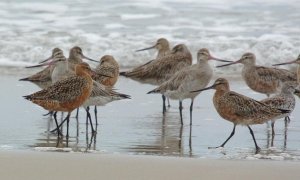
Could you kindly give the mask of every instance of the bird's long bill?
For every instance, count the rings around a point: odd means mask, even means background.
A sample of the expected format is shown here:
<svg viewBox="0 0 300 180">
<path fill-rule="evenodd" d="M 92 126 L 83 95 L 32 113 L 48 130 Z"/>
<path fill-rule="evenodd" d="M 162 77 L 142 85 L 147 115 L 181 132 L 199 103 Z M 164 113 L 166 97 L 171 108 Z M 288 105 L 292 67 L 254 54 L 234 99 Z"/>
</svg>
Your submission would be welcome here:
<svg viewBox="0 0 300 180">
<path fill-rule="evenodd" d="M 98 77 L 102 76 L 112 78 L 114 77 L 108 75 L 96 72 L 92 70 L 91 71 L 90 75 L 93 77 Z"/>
<path fill-rule="evenodd" d="M 200 92 L 207 90 L 212 89 L 216 86 L 215 85 L 214 83 L 213 85 L 205 88 L 193 91 L 189 91 L 191 92 L 189 93 Z"/>
<path fill-rule="evenodd" d="M 156 45 L 149 47 L 137 50 L 134 52 L 138 52 L 147 50 L 152 49 L 156 47 Z"/>
<path fill-rule="evenodd" d="M 292 60 L 294 61 L 291 61 L 283 63 L 274 64 L 271 66 L 275 66 L 284 65 L 296 63 L 297 60 Z"/>
<path fill-rule="evenodd" d="M 209 59 L 218 61 L 223 62 L 234 62 L 232 61 L 220 59 L 212 56 L 209 57 L 211 58 Z"/>
<path fill-rule="evenodd" d="M 53 57 L 51 55 L 50 57 L 40 62 L 39 63 L 39 64 L 44 63 L 48 61 L 53 60 Z"/>
<path fill-rule="evenodd" d="M 44 66 L 51 65 L 55 64 L 56 61 L 52 61 L 48 62 L 46 60 L 46 62 L 38 64 L 39 65 L 27 66 L 25 67 L 28 68 L 34 68 Z"/>
<path fill-rule="evenodd" d="M 90 61 L 99 63 L 99 61 L 94 60 L 83 55 L 82 54 L 82 58 Z"/>
<path fill-rule="evenodd" d="M 240 60 L 238 60 L 230 63 L 217 66 L 216 65 L 217 68 L 222 67 L 229 66 L 235 64 L 240 63 Z"/>
</svg>

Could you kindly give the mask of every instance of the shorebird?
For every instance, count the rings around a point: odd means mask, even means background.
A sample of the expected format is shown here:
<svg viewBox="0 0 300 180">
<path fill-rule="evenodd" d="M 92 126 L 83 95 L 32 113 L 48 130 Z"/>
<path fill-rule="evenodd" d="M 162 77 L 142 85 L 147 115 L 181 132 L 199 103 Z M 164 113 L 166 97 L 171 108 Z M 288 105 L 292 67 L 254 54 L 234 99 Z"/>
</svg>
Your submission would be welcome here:
<svg viewBox="0 0 300 180">
<path fill-rule="evenodd" d="M 261 102 L 265 104 L 274 108 L 281 109 L 289 110 L 290 112 L 277 117 L 277 119 L 283 118 L 285 118 L 285 121 L 286 123 L 290 121 L 290 119 L 289 117 L 292 111 L 294 110 L 295 106 L 295 99 L 294 94 L 295 92 L 299 92 L 296 88 L 298 85 L 298 83 L 294 82 L 286 82 L 282 84 L 281 92 L 271 97 L 260 101 Z M 276 119 L 273 119 L 271 124 L 272 130 L 272 147 L 273 145 L 273 141 L 275 134 L 274 127 L 275 121 Z"/>
<path fill-rule="evenodd" d="M 281 82 L 292 81 L 296 81 L 296 74 L 287 70 L 283 69 L 272 68 L 261 66 L 257 66 L 255 65 L 256 59 L 255 55 L 252 53 L 245 53 L 240 59 L 234 62 L 223 65 L 217 66 L 218 67 L 222 67 L 240 63 L 244 65 L 243 69 L 242 70 L 242 76 L 244 80 L 249 87 L 251 89 L 257 92 L 265 94 L 269 97 L 272 94 L 276 93 L 280 88 L 280 84 Z"/>
<path fill-rule="evenodd" d="M 273 66 L 285 65 L 290 64 L 298 64 L 297 73 L 296 71 L 297 75 L 297 82 L 300 83 L 300 56 L 299 54 L 296 60 L 295 60 L 283 63 L 274 64 Z"/>
<path fill-rule="evenodd" d="M 68 112 L 68 116 L 64 119 L 67 121 L 67 138 L 69 135 L 69 119 L 72 111 L 82 105 L 90 95 L 92 91 L 93 85 L 93 81 L 91 77 L 93 72 L 90 67 L 87 63 L 81 63 L 75 66 L 75 71 L 76 75 L 62 80 L 55 83 L 47 88 L 37 92 L 30 95 L 24 96 L 25 99 L 29 100 L 38 105 L 43 107 L 44 109 L 57 112 L 58 111 Z M 58 134 L 59 135 L 61 134 L 57 122 L 56 113 L 54 113 L 54 116 L 57 128 Z"/>
<path fill-rule="evenodd" d="M 155 45 L 150 47 L 137 50 L 135 51 L 137 52 L 151 49 L 155 49 L 154 48 L 158 50 L 157 57 L 155 58 L 159 58 L 162 57 L 171 53 L 171 52 L 168 40 L 164 38 L 159 38 L 156 43 Z"/>
<path fill-rule="evenodd" d="M 214 57 L 210 54 L 208 49 L 204 48 L 198 51 L 197 56 L 197 64 L 192 65 L 183 69 L 176 73 L 168 80 L 152 91 L 148 92 L 148 94 L 155 93 L 160 93 L 169 98 L 179 100 L 179 107 L 181 123 L 183 126 L 182 109 L 182 102 L 184 99 L 191 98 L 190 111 L 190 125 L 192 125 L 192 114 L 194 98 L 201 92 L 190 93 L 190 91 L 203 88 L 207 86 L 211 79 L 213 75 L 213 71 L 208 62 L 210 60 L 215 60 L 225 62 L 229 61 L 219 59 Z"/>
<path fill-rule="evenodd" d="M 53 71 L 54 67 L 53 65 L 49 65 L 44 69 L 33 75 L 26 78 L 20 79 L 20 81 L 29 81 L 35 84 L 41 88 L 42 89 L 43 89 L 51 85 L 52 83 L 51 75 Z M 54 54 L 59 53 L 57 52 L 62 52 L 62 50 L 58 48 L 54 48 L 52 51 L 52 55 L 44 61 L 47 61 L 53 58 Z"/>
<path fill-rule="evenodd" d="M 159 85 L 168 80 L 173 75 L 177 72 L 185 67 L 190 66 L 192 63 L 192 56 L 190 52 L 187 47 L 183 44 L 177 44 L 172 50 L 170 54 L 164 56 L 151 61 L 143 65 L 126 72 L 122 72 L 119 74 L 132 79 L 142 83 L 148 83 L 154 85 Z M 165 102 L 165 98 L 166 97 L 162 96 L 163 102 L 163 113 L 165 113 L 166 109 Z"/>
<path fill-rule="evenodd" d="M 275 108 L 267 105 L 263 103 L 235 92 L 230 90 L 229 84 L 227 80 L 223 78 L 218 78 L 213 85 L 199 90 L 193 91 L 190 93 L 205 91 L 203 90 L 215 89 L 216 91 L 213 97 L 213 101 L 215 108 L 220 116 L 225 119 L 233 123 L 234 125 L 233 129 L 229 137 L 221 145 L 215 148 L 223 147 L 234 134 L 235 132 L 236 125 L 242 125 L 247 126 L 249 130 L 255 144 L 257 154 L 260 150 L 260 149 L 256 142 L 254 134 L 250 126 L 256 124 L 261 124 L 274 119 L 282 115 L 291 112 L 288 110 Z"/>
<path fill-rule="evenodd" d="M 44 66 L 53 66 L 53 70 L 51 74 L 52 84 L 53 84 L 58 81 L 64 79 L 73 75 L 75 75 L 75 72 L 70 69 L 68 65 L 68 62 L 62 51 L 58 51 L 54 53 L 52 57 L 46 60 L 41 62 L 40 64 L 32 66 L 28 66 L 25 68 L 32 68 Z"/>
<path fill-rule="evenodd" d="M 118 79 L 119 75 L 119 65 L 112 55 L 105 55 L 103 56 L 102 56 L 100 60 L 100 64 L 95 68 L 96 76 L 95 74 L 92 78 L 96 81 L 104 85 L 109 87 L 113 87 L 116 83 Z M 96 124 L 98 124 L 97 117 L 97 106 L 95 106 L 94 109 L 95 116 L 96 120 Z M 101 76 L 98 76 L 97 73 L 104 74 L 108 76 L 110 77 Z"/>
<path fill-rule="evenodd" d="M 74 47 L 70 49 L 68 60 L 69 64 L 69 68 L 73 69 L 74 70 L 76 64 L 83 62 L 83 59 L 90 60 L 88 61 L 99 62 L 97 61 L 92 59 L 84 55 L 81 48 L 77 46 L 74 46 Z"/>
<path fill-rule="evenodd" d="M 163 38 L 159 38 L 156 43 L 155 45 L 150 47 L 137 50 L 135 51 L 137 52 L 151 49 L 155 49 L 154 48 L 158 50 L 158 52 L 156 57 L 157 58 L 155 59 L 160 58 L 171 53 L 170 44 L 169 46 L 169 41 L 167 39 Z M 167 97 L 168 107 L 170 107 L 169 97 L 168 99 Z M 165 99 L 164 95 L 162 95 L 162 99 Z M 166 107 L 162 107 L 165 109 L 166 109 Z M 150 62 L 145 63 L 147 64 Z M 166 104 L 164 103 L 163 103 L 164 105 Z M 138 66 L 137 68 L 139 68 Z"/>
<path fill-rule="evenodd" d="M 119 65 L 112 55 L 106 55 L 102 57 L 101 56 L 100 63 L 95 69 L 96 74 L 99 73 L 106 75 L 110 77 L 98 76 L 97 75 L 93 76 L 93 79 L 98 82 L 104 85 L 109 87 L 113 87 L 116 83 L 118 79 L 119 75 Z"/>
<path fill-rule="evenodd" d="M 68 63 L 69 69 L 70 69 L 74 71 L 75 69 L 76 64 L 83 62 L 82 59 L 84 59 L 95 62 L 99 62 L 97 61 L 92 59 L 84 55 L 81 48 L 77 46 L 74 46 L 74 47 L 70 49 L 69 54 L 68 61 L 69 65 Z M 78 118 L 79 110 L 80 109 L 77 109 L 76 114 L 76 118 Z"/>
</svg>

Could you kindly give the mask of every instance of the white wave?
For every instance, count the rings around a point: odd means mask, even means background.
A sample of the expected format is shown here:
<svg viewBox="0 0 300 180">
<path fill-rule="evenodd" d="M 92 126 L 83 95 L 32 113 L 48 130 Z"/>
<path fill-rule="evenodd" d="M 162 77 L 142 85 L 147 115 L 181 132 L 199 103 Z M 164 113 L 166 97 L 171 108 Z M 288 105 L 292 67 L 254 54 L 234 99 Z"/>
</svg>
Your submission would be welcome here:
<svg viewBox="0 0 300 180">
<path fill-rule="evenodd" d="M 106 24 L 104 27 L 107 29 L 117 29 L 127 27 L 125 25 L 117 23 L 113 23 L 109 24 Z"/>
<path fill-rule="evenodd" d="M 26 2 L 21 3 L 9 2 L 0 2 L 0 6 L 5 8 L 0 9 L 0 65 L 23 66 L 36 63 L 48 57 L 54 47 L 59 47 L 64 50 L 66 57 L 70 48 L 76 45 L 81 46 L 85 54 L 92 58 L 97 59 L 106 54 L 111 54 L 117 59 L 122 67 L 132 67 L 148 61 L 155 57 L 155 50 L 136 53 L 134 50 L 153 45 L 158 38 L 166 37 L 173 46 L 179 43 L 186 43 L 193 55 L 195 63 L 197 50 L 204 47 L 209 48 L 213 55 L 230 60 L 236 60 L 246 52 L 252 52 L 256 54 L 257 64 L 269 66 L 274 63 L 295 59 L 299 53 L 300 38 L 297 36 L 300 25 L 297 20 L 300 16 L 296 10 L 300 5 L 287 3 L 283 0 L 267 1 L 257 8 L 253 8 L 259 0 L 238 2 L 231 0 L 224 1 L 218 0 L 207 0 L 201 1 L 195 0 L 181 1 L 155 0 L 150 2 L 145 0 L 137 1 L 123 1 L 119 3 L 109 3 L 105 1 L 99 3 L 94 0 L 89 0 L 85 2 L 74 2 L 69 6 L 70 2 L 66 1 L 54 2 Z M 219 68 L 214 71 L 225 73 L 240 72 L 241 66 L 237 65 L 225 69 Z M 220 63 L 213 62 L 212 61 L 212 66 Z M 12 11 L 17 13 L 10 13 Z"/>
<path fill-rule="evenodd" d="M 121 14 L 121 19 L 126 20 L 141 19 L 146 19 L 159 17 L 159 15 L 157 14 Z"/>
</svg>

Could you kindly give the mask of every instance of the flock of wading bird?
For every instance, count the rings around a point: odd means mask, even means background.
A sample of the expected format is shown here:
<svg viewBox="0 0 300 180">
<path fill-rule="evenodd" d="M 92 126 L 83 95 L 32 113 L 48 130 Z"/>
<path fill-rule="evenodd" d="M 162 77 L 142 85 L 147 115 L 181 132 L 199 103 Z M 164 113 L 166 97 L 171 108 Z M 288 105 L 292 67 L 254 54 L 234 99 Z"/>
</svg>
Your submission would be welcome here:
<svg viewBox="0 0 300 180">
<path fill-rule="evenodd" d="M 119 93 L 113 90 L 113 88 L 118 79 L 119 75 L 127 77 L 142 83 L 152 84 L 158 87 L 147 93 L 156 93 L 162 94 L 163 106 L 163 113 L 166 113 L 166 98 L 170 99 L 179 100 L 179 107 L 181 123 L 183 125 L 182 112 L 182 101 L 185 99 L 191 99 L 190 110 L 190 125 L 192 125 L 192 119 L 193 103 L 196 96 L 202 91 L 212 89 L 216 89 L 213 99 L 214 106 L 221 117 L 233 123 L 233 129 L 230 135 L 223 144 L 217 147 L 223 147 L 234 134 L 236 125 L 243 125 L 248 127 L 252 136 L 256 149 L 256 153 L 260 150 L 250 125 L 257 124 L 261 124 L 271 121 L 273 139 L 275 134 L 274 129 L 275 120 L 285 118 L 286 124 L 289 122 L 289 116 L 295 108 L 295 99 L 294 94 L 299 96 L 298 88 L 300 76 L 300 55 L 296 60 L 279 64 L 275 64 L 274 66 L 294 63 L 299 65 L 297 72 L 292 72 L 288 70 L 261 66 L 257 66 L 255 62 L 257 57 L 252 53 L 246 53 L 237 61 L 230 61 L 216 58 L 211 55 L 208 49 L 204 48 L 200 49 L 197 53 L 197 63 L 192 65 L 192 56 L 188 48 L 183 44 L 179 44 L 170 49 L 169 43 L 164 37 L 157 40 L 154 46 L 136 51 L 141 51 L 156 48 L 158 51 L 157 57 L 147 63 L 134 68 L 128 71 L 119 73 L 119 66 L 116 60 L 112 56 L 108 55 L 101 57 L 100 63 L 93 71 L 88 64 L 82 61 L 84 59 L 95 61 L 83 55 L 81 48 L 76 46 L 71 49 L 68 58 L 64 56 L 63 51 L 58 48 L 54 48 L 52 52 L 52 56 L 35 66 L 31 66 L 26 68 L 48 66 L 45 69 L 29 77 L 19 80 L 30 81 L 38 85 L 42 90 L 24 97 L 47 110 L 54 117 L 56 124 L 56 129 L 52 130 L 57 132 L 58 136 L 62 136 L 60 129 L 62 124 L 67 120 L 67 138 L 69 135 L 69 120 L 72 111 L 81 106 L 85 108 L 87 113 L 87 124 L 90 120 L 91 130 L 94 134 L 94 130 L 89 110 L 89 106 L 95 106 L 95 116 L 97 125 L 97 106 L 102 106 L 112 101 L 131 98 L 129 95 Z M 209 60 L 214 60 L 228 63 L 223 65 L 217 66 L 217 68 L 240 63 L 244 66 L 242 70 L 242 76 L 249 88 L 256 92 L 266 94 L 267 98 L 259 101 L 230 90 L 229 82 L 223 78 L 218 78 L 213 85 L 207 87 L 213 75 L 213 71 L 209 64 Z M 57 111 L 68 112 L 67 116 L 59 125 L 56 117 Z"/>
</svg>

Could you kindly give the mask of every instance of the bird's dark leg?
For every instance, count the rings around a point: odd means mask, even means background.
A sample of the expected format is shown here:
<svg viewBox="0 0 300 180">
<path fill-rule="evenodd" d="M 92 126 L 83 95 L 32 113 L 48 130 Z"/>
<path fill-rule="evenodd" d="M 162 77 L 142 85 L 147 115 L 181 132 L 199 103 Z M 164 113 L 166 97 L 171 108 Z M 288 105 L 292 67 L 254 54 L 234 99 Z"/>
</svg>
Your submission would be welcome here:
<svg viewBox="0 0 300 180">
<path fill-rule="evenodd" d="M 215 147 L 208 147 L 211 148 L 215 148 L 224 147 L 226 143 L 230 140 L 235 133 L 236 124 L 235 123 L 232 131 L 230 135 L 226 140 L 224 143 L 219 146 Z"/>
<path fill-rule="evenodd" d="M 290 122 L 290 117 L 288 116 L 286 116 L 284 120 L 285 120 L 285 124 L 291 123 Z"/>
<path fill-rule="evenodd" d="M 70 112 L 69 112 L 66 118 L 67 118 L 67 132 L 66 137 L 69 138 L 69 126 L 70 116 Z"/>
<path fill-rule="evenodd" d="M 170 106 L 170 102 L 169 98 L 167 98 L 168 106 L 168 108 L 172 107 Z"/>
<path fill-rule="evenodd" d="M 50 131 L 51 132 L 53 133 L 54 132 L 58 130 L 59 130 L 59 129 L 63 124 L 66 120 L 67 121 L 68 116 L 57 126 L 58 127 Z"/>
<path fill-rule="evenodd" d="M 274 142 L 275 132 L 274 128 L 275 122 L 273 121 L 271 122 L 272 132 L 271 144 L 271 148 L 273 146 Z"/>
<path fill-rule="evenodd" d="M 190 126 L 189 140 L 189 146 L 191 152 L 192 149 L 192 126 Z"/>
<path fill-rule="evenodd" d="M 193 107 L 193 103 L 194 99 L 191 99 L 190 110 L 190 125 L 192 125 L 192 115 Z"/>
<path fill-rule="evenodd" d="M 45 116 L 51 115 L 49 116 L 51 117 L 52 116 L 54 112 L 53 111 L 49 111 L 48 113 L 42 115 Z"/>
<path fill-rule="evenodd" d="M 77 108 L 76 115 L 75 117 L 78 118 L 79 116 L 79 108 Z"/>
<path fill-rule="evenodd" d="M 181 125 L 183 125 L 182 111 L 183 107 L 182 106 L 182 102 L 180 99 L 179 103 L 179 107 L 180 115 Z"/>
<path fill-rule="evenodd" d="M 56 124 L 58 136 L 62 135 L 61 130 L 60 132 L 59 126 L 57 120 L 57 112 L 54 112 L 53 116 Z"/>
<path fill-rule="evenodd" d="M 94 133 L 95 132 L 93 126 L 91 116 L 89 112 L 90 111 L 87 111 L 87 115 L 90 122 L 92 133 Z"/>
<path fill-rule="evenodd" d="M 162 96 L 163 104 L 163 115 L 166 111 L 166 106 L 165 102 L 166 98 L 163 94 Z"/>
<path fill-rule="evenodd" d="M 98 125 L 97 112 L 97 106 L 94 107 L 95 118 L 96 122 L 96 127 Z"/>
<path fill-rule="evenodd" d="M 249 125 L 247 125 L 248 129 L 249 129 L 250 133 L 251 134 L 255 144 L 256 150 L 256 154 L 260 151 L 260 147 L 257 145 L 255 137 L 253 132 Z"/>
<path fill-rule="evenodd" d="M 90 110 L 89 106 L 87 106 L 86 111 L 87 115 L 86 113 L 86 124 L 88 124 L 88 118 L 89 110 Z"/>
</svg>

